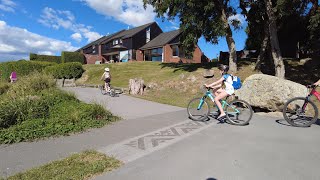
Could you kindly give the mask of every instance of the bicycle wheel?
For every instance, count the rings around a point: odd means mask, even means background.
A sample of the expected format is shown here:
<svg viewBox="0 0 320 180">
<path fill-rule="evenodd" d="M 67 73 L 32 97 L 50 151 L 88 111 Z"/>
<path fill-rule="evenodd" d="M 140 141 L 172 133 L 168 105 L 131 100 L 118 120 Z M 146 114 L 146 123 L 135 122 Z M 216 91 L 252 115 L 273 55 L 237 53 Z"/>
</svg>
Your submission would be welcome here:
<svg viewBox="0 0 320 180">
<path fill-rule="evenodd" d="M 318 110 L 315 104 L 311 101 L 304 97 L 297 97 L 292 99 L 291 99 L 284 105 L 283 114 L 284 118 L 290 125 L 298 127 L 308 127 L 310 126 L 317 121 L 318 117 Z"/>
<path fill-rule="evenodd" d="M 249 124 L 250 119 L 251 120 L 253 113 L 252 107 L 246 101 L 240 100 L 234 100 L 229 103 L 229 105 L 227 105 L 226 112 L 227 119 L 231 124 L 236 125 L 243 126 Z"/>
<path fill-rule="evenodd" d="M 204 98 L 195 98 L 191 100 L 188 105 L 187 110 L 190 119 L 197 121 L 203 121 L 208 119 L 208 116 L 210 112 L 210 109 L 208 104 L 205 100 Z"/>
<path fill-rule="evenodd" d="M 111 97 L 115 97 L 116 95 L 115 91 L 113 89 L 112 88 L 109 93 L 109 94 Z"/>
<path fill-rule="evenodd" d="M 105 95 L 107 93 L 103 85 L 101 86 L 100 84 L 99 88 L 101 92 L 102 95 Z"/>
</svg>

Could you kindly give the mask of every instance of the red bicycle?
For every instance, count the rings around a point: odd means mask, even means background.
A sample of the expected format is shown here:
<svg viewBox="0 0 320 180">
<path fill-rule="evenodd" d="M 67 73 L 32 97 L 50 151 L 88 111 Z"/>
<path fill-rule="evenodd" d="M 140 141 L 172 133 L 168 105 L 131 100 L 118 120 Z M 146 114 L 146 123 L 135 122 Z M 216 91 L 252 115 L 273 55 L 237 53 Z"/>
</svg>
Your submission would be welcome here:
<svg viewBox="0 0 320 180">
<path fill-rule="evenodd" d="M 298 127 L 308 127 L 315 123 L 317 121 L 318 117 L 318 109 L 314 102 L 310 101 L 311 96 L 314 95 L 319 101 L 320 103 L 320 92 L 315 91 L 316 87 L 315 85 L 308 85 L 307 88 L 311 89 L 310 93 L 305 97 L 296 97 L 292 99 L 285 103 L 283 111 L 283 114 L 284 118 L 290 125 Z"/>
</svg>

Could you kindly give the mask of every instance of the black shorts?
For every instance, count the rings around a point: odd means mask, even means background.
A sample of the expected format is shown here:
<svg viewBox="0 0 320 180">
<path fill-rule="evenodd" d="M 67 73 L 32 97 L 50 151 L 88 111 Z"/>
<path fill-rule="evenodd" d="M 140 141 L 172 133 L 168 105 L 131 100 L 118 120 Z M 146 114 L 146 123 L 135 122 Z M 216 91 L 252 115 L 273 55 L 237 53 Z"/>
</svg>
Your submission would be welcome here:
<svg viewBox="0 0 320 180">
<path fill-rule="evenodd" d="M 110 78 L 106 78 L 104 81 L 107 83 L 110 83 L 111 81 L 111 79 Z"/>
</svg>

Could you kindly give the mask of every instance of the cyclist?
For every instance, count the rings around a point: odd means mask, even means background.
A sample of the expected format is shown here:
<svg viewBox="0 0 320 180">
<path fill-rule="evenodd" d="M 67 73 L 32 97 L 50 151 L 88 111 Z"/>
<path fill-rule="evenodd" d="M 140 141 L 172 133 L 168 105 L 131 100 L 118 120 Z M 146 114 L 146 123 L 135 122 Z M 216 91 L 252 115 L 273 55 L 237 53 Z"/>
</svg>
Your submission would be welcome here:
<svg viewBox="0 0 320 180">
<path fill-rule="evenodd" d="M 111 76 L 109 68 L 106 68 L 104 69 L 105 71 L 101 77 L 102 78 L 100 79 L 105 81 L 105 88 L 106 92 L 110 92 L 110 88 Z"/>
<path fill-rule="evenodd" d="M 234 92 L 234 87 L 232 86 L 233 82 L 231 75 L 228 74 L 229 67 L 227 65 L 219 64 L 221 65 L 217 68 L 219 69 L 221 74 L 221 78 L 218 80 L 210 84 L 205 84 L 205 87 L 209 87 L 213 89 L 213 92 L 215 96 L 214 100 L 219 109 L 220 115 L 216 118 L 220 121 L 225 119 L 226 115 L 224 111 L 220 102 L 220 100 L 228 96 L 228 95 L 232 95 Z M 221 87 L 223 82 L 225 86 L 225 89 Z"/>
</svg>

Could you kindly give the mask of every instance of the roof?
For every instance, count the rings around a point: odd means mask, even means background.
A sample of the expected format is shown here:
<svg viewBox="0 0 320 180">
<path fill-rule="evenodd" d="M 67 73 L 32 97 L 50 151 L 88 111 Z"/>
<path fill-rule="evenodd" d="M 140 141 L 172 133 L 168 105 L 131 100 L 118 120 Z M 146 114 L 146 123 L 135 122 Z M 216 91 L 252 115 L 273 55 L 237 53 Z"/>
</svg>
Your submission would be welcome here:
<svg viewBox="0 0 320 180">
<path fill-rule="evenodd" d="M 105 36 L 102 37 L 92 42 L 77 50 L 75 51 L 80 51 L 81 49 L 85 49 L 91 46 L 99 44 L 104 41 L 108 40 L 112 38 L 120 33 L 121 33 L 126 30 L 122 30 L 120 31 L 119 31 L 115 33 Z"/>
<path fill-rule="evenodd" d="M 142 47 L 139 49 L 149 49 L 159 47 L 161 47 L 168 43 L 179 35 L 180 35 L 181 31 L 179 29 L 177 30 L 176 30 L 168 32 L 162 33 L 152 40 L 146 44 Z"/>
<path fill-rule="evenodd" d="M 156 22 L 151 22 L 153 23 L 150 23 L 140 26 L 130 29 L 124 31 L 113 37 L 113 39 L 118 38 L 126 39 L 127 38 L 133 37 L 134 35 L 148 27 L 154 23 Z"/>
<path fill-rule="evenodd" d="M 122 30 L 110 35 L 106 36 L 104 36 L 95 41 L 94 41 L 79 49 L 76 51 L 80 51 L 81 49 L 85 49 L 89 47 L 95 45 L 103 43 L 101 42 L 106 42 L 112 39 L 120 38 L 124 39 L 132 37 L 139 32 L 156 22 L 153 22 L 140 26 L 130 29 L 126 30 Z"/>
</svg>

